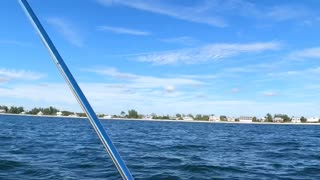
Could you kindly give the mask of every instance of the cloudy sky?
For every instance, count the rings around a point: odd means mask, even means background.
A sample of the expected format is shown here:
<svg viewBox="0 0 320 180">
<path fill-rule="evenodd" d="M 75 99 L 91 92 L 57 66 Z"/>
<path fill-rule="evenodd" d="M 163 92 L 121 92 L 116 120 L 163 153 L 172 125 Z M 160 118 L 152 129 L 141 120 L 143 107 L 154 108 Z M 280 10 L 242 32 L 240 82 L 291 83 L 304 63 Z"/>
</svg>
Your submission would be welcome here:
<svg viewBox="0 0 320 180">
<path fill-rule="evenodd" d="M 286 113 L 292 115 L 314 116 L 320 114 L 320 37 L 320 0 L 264 1 L 234 0 L 201 0 L 197 1 L 173 0 L 83 0 L 79 1 L 45 0 L 28 0 L 33 8 L 96 111 L 101 113 L 118 114 L 132 108 L 144 114 L 156 113 L 160 114 L 193 113 L 211 114 L 236 116 L 241 115 L 253 115 L 262 116 L 268 113 Z M 81 111 L 77 103 L 30 23 L 23 12 L 17 1 L 3 0 L 0 7 L 0 105 L 21 105 L 27 108 L 51 106 L 74 111 Z"/>
</svg>

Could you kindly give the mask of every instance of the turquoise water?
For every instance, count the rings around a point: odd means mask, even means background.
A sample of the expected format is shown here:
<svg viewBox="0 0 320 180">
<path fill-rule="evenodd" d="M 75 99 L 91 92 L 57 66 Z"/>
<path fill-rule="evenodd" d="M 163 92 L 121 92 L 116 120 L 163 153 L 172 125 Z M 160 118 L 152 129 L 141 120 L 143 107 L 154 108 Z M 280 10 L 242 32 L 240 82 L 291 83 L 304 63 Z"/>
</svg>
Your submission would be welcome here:
<svg viewBox="0 0 320 180">
<path fill-rule="evenodd" d="M 292 125 L 269 125 L 235 124 L 191 123 L 173 122 L 163 122 L 104 120 L 102 122 L 136 179 L 320 179 L 320 126 Z M 87 119 L 72 119 L 37 117 L 0 116 L 0 179 L 116 179 L 120 178 L 117 172 Z"/>
</svg>

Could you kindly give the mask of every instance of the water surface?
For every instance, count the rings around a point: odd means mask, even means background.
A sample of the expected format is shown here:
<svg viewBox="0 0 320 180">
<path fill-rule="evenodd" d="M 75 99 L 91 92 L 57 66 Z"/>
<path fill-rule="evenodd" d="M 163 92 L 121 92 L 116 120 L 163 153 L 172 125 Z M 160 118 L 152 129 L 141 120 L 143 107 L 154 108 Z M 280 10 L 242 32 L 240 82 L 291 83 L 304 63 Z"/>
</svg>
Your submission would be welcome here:
<svg viewBox="0 0 320 180">
<path fill-rule="evenodd" d="M 103 124 L 126 163 L 136 179 L 320 179 L 320 126 L 302 125 L 269 125 L 235 124 L 194 123 L 172 122 L 158 122 L 115 120 L 103 120 Z M 28 179 L 32 180 L 43 179 L 121 179 L 87 119 L 58 118 L 11 116 L 0 115 L 0 179 Z"/>
</svg>

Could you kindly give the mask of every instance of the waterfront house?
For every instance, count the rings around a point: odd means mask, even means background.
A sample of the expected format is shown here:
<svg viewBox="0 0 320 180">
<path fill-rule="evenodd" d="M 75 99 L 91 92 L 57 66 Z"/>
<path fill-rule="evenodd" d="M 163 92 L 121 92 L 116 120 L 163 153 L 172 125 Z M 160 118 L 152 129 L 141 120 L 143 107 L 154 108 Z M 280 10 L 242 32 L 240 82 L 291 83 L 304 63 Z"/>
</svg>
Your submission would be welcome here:
<svg viewBox="0 0 320 180">
<path fill-rule="evenodd" d="M 188 116 L 184 117 L 183 116 L 183 120 L 189 121 L 193 121 L 194 119 L 192 117 Z"/>
<path fill-rule="evenodd" d="M 6 113 L 6 110 L 4 109 L 0 109 L 0 113 Z"/>
<path fill-rule="evenodd" d="M 239 122 L 246 123 L 251 123 L 253 118 L 254 117 L 248 116 L 240 116 L 239 118 Z"/>
<path fill-rule="evenodd" d="M 19 114 L 24 115 L 27 113 L 24 111 Z"/>
<path fill-rule="evenodd" d="M 63 113 L 59 111 L 59 112 L 56 113 L 56 116 L 62 116 L 63 114 Z"/>
<path fill-rule="evenodd" d="M 145 120 L 152 120 L 153 118 L 154 117 L 150 115 L 146 115 L 142 118 Z"/>
<path fill-rule="evenodd" d="M 284 119 L 281 117 L 275 117 L 273 120 L 273 122 L 280 123 L 284 122 Z"/>
<path fill-rule="evenodd" d="M 291 119 L 292 123 L 301 123 L 301 117 L 296 117 L 294 116 L 291 118 L 292 120 Z"/>
<path fill-rule="evenodd" d="M 307 118 L 307 121 L 305 122 L 310 123 L 315 123 L 319 122 L 319 117 L 311 117 Z"/>
<path fill-rule="evenodd" d="M 110 115 L 105 115 L 104 114 L 103 119 L 112 119 L 112 116 Z"/>
<path fill-rule="evenodd" d="M 217 122 L 220 121 L 220 117 L 218 116 L 209 116 L 209 121 Z"/>
<path fill-rule="evenodd" d="M 233 117 L 227 117 L 227 121 L 231 122 L 235 122 L 235 119 L 237 118 Z"/>
<path fill-rule="evenodd" d="M 37 114 L 38 116 L 42 116 L 43 114 L 42 110 L 41 112 L 40 110 Z"/>
<path fill-rule="evenodd" d="M 68 117 L 79 117 L 79 115 L 75 113 L 73 114 L 68 115 Z"/>
</svg>

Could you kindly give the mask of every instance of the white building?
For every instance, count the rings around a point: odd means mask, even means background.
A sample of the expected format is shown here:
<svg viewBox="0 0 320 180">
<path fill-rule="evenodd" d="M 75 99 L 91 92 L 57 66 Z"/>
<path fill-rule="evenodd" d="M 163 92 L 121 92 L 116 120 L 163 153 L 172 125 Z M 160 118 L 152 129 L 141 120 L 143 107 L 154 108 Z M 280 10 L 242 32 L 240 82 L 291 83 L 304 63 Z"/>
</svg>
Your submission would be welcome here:
<svg viewBox="0 0 320 180">
<path fill-rule="evenodd" d="M 153 118 L 153 116 L 149 115 L 147 115 L 142 118 L 145 120 L 152 120 Z"/>
<path fill-rule="evenodd" d="M 189 121 L 193 121 L 194 119 L 192 117 L 186 116 L 188 117 L 183 117 L 183 120 Z"/>
<path fill-rule="evenodd" d="M 291 117 L 292 121 L 291 119 L 292 123 L 301 123 L 301 117 L 292 117 L 292 119 Z"/>
<path fill-rule="evenodd" d="M 27 113 L 24 111 L 19 114 L 24 115 Z"/>
<path fill-rule="evenodd" d="M 0 109 L 0 113 L 6 113 L 6 110 L 4 109 Z"/>
<path fill-rule="evenodd" d="M 40 110 L 37 114 L 38 116 L 42 116 L 43 114 L 42 110 L 41 112 Z"/>
<path fill-rule="evenodd" d="M 103 119 L 111 119 L 113 117 L 110 115 L 105 115 L 104 114 Z"/>
<path fill-rule="evenodd" d="M 240 116 L 239 118 L 239 122 L 246 123 L 251 123 L 253 118 L 254 117 L 248 116 Z"/>
<path fill-rule="evenodd" d="M 209 116 L 209 121 L 217 122 L 220 121 L 220 117 L 218 116 Z"/>
<path fill-rule="evenodd" d="M 315 123 L 319 122 L 319 117 L 311 117 L 307 118 L 307 121 L 305 122 L 310 123 Z"/>
<path fill-rule="evenodd" d="M 280 123 L 284 121 L 282 117 L 276 117 L 273 119 L 273 123 L 274 122 Z"/>
<path fill-rule="evenodd" d="M 237 118 L 233 117 L 227 117 L 227 121 L 231 122 L 235 122 L 235 119 Z"/>
<path fill-rule="evenodd" d="M 68 117 L 79 117 L 79 115 L 75 113 L 73 114 L 68 115 Z"/>
<path fill-rule="evenodd" d="M 56 116 L 62 116 L 63 114 L 63 113 L 59 111 L 59 112 L 56 113 Z"/>
</svg>

